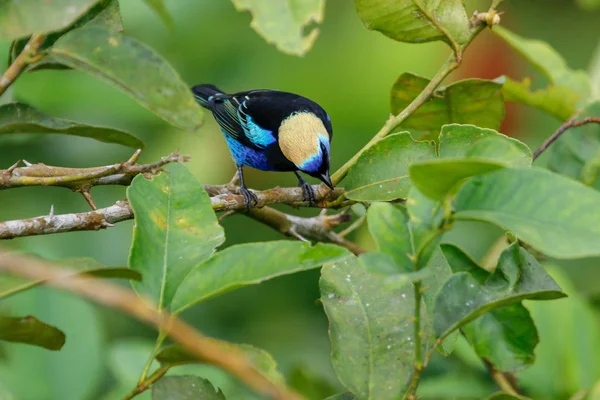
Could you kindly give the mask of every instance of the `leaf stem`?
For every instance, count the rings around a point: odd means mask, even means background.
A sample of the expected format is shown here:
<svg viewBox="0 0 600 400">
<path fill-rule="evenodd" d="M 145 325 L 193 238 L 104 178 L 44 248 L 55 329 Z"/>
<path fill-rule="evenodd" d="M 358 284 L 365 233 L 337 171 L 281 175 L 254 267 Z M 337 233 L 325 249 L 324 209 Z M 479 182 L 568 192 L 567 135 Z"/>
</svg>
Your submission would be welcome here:
<svg viewBox="0 0 600 400">
<path fill-rule="evenodd" d="M 46 35 L 37 34 L 33 34 L 21 52 L 0 78 L 0 97 L 20 75 L 27 66 L 33 61 L 37 62 L 40 58 L 37 58 L 38 52 L 46 39 Z"/>
<path fill-rule="evenodd" d="M 600 117 L 596 117 L 588 117 L 578 121 L 575 119 L 578 117 L 574 117 L 569 120 L 561 125 L 549 138 L 545 140 L 539 148 L 534 152 L 533 156 L 533 160 L 535 160 L 566 131 L 571 128 L 578 127 L 582 126 L 586 124 L 593 123 L 600 124 Z"/>
<path fill-rule="evenodd" d="M 142 386 L 147 379 L 149 371 L 151 367 L 152 363 L 162 344 L 167 336 L 164 331 L 160 330 L 156 340 L 154 348 L 153 348 L 149 357 L 146 363 L 138 381 L 138 387 Z"/>
<path fill-rule="evenodd" d="M 127 395 L 122 400 L 129 400 L 149 389 L 151 386 L 153 384 L 161 378 L 167 373 L 171 366 L 170 363 L 166 365 L 162 366 L 152 373 L 149 377 L 138 383 L 138 385 Z"/>
</svg>

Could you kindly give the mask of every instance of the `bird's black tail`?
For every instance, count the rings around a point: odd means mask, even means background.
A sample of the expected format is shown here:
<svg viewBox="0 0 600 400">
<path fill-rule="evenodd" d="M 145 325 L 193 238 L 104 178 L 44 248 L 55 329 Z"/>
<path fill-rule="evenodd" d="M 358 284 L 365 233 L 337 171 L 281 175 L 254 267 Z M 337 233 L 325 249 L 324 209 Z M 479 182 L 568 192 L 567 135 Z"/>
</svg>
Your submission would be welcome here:
<svg viewBox="0 0 600 400">
<path fill-rule="evenodd" d="M 225 94 L 215 86 L 211 84 L 200 84 L 192 87 L 192 92 L 196 100 L 201 106 L 205 108 L 210 109 L 209 103 L 212 97 L 216 96 L 214 95 Z"/>
</svg>

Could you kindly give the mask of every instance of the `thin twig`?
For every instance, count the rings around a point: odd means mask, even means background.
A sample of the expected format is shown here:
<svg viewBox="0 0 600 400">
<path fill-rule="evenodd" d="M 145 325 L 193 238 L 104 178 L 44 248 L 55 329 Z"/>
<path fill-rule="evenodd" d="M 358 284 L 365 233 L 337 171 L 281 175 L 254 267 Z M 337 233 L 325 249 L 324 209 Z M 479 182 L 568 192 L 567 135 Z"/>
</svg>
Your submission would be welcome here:
<svg viewBox="0 0 600 400">
<path fill-rule="evenodd" d="M 309 239 L 316 241 L 336 244 L 346 248 L 357 255 L 366 252 L 361 247 L 341 237 L 333 231 L 333 229 L 349 220 L 349 215 L 345 213 L 340 213 L 333 215 L 320 215 L 313 217 L 305 218 L 287 214 L 269 207 L 265 207 L 260 209 L 251 209 L 250 213 L 250 217 L 267 225 L 287 236 L 293 237 L 305 241 Z"/>
<path fill-rule="evenodd" d="M 566 122 L 559 127 L 554 134 L 544 141 L 540 147 L 534 152 L 533 156 L 533 160 L 535 160 L 566 131 L 571 128 L 578 127 L 582 126 L 586 124 L 593 123 L 600 124 L 600 117 L 588 117 L 581 120 L 577 121 L 575 117 Z"/>
<path fill-rule="evenodd" d="M 205 362 L 219 367 L 227 371 L 261 394 L 275 399 L 286 400 L 300 400 L 301 397 L 282 384 L 275 384 L 253 366 L 243 351 L 225 345 L 214 339 L 202 335 L 188 324 L 164 311 L 158 312 L 156 306 L 146 299 L 141 298 L 132 291 L 108 282 L 79 275 L 75 275 L 72 271 L 54 263 L 44 261 L 31 257 L 0 251 L 0 270 L 24 277 L 37 280 L 47 280 L 48 285 L 69 291 L 128 314 L 139 320 L 155 327 L 160 331 L 164 331 L 174 340 L 192 354 Z"/>
<path fill-rule="evenodd" d="M 487 360 L 482 359 L 484 363 L 488 369 L 490 374 L 492 378 L 503 392 L 507 393 L 514 396 L 519 396 L 520 394 L 517 388 L 517 383 L 514 375 L 500 371 L 494 368 L 493 364 Z"/>
<path fill-rule="evenodd" d="M 43 44 L 46 38 L 46 35 L 33 34 L 21 52 L 0 78 L 0 96 L 5 92 L 12 83 L 16 80 L 31 61 L 37 54 L 40 48 Z"/>
</svg>

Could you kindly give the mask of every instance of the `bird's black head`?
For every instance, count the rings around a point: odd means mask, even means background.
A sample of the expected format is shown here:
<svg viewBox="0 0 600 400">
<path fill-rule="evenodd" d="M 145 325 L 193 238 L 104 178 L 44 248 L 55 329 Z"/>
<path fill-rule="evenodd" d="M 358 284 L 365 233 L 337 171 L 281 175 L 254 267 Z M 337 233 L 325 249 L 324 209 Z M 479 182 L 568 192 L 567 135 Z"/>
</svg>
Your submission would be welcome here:
<svg viewBox="0 0 600 400">
<path fill-rule="evenodd" d="M 316 169 L 312 169 L 311 171 L 303 170 L 303 172 L 320 180 L 328 186 L 329 188 L 334 189 L 334 187 L 330 177 L 329 169 L 330 167 L 330 158 L 329 154 L 330 150 L 329 141 L 325 142 L 323 139 L 319 144 L 320 148 L 320 156 L 318 161 L 320 163 Z"/>
</svg>

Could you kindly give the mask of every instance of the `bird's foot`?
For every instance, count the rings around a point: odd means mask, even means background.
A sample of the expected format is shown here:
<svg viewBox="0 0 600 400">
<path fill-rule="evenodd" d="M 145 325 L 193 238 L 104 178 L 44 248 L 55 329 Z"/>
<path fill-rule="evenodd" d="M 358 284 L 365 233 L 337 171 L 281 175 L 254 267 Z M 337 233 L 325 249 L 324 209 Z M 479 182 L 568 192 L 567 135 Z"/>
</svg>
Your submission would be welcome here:
<svg viewBox="0 0 600 400">
<path fill-rule="evenodd" d="M 258 197 L 250 190 L 245 187 L 241 186 L 240 189 L 241 194 L 244 196 L 248 212 L 250 212 L 251 207 L 257 205 L 258 201 Z"/>
<path fill-rule="evenodd" d="M 298 186 L 302 188 L 304 201 L 308 202 L 310 206 L 313 206 L 316 202 L 316 196 L 312 186 L 308 182 L 304 181 L 303 182 L 299 182 Z"/>
</svg>

